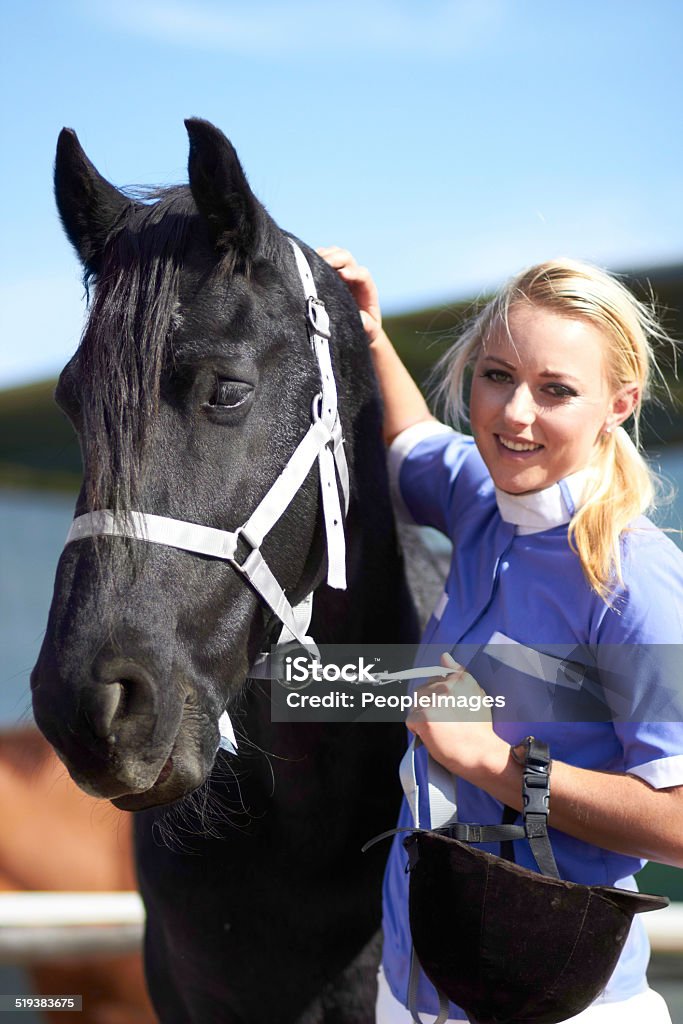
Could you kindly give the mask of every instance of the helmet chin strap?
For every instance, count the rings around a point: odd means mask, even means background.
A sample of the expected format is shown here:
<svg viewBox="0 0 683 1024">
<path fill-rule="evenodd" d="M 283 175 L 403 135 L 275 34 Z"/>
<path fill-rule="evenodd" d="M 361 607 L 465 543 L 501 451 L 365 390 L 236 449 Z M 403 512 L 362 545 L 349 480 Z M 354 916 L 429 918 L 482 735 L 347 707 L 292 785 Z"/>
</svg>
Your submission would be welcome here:
<svg viewBox="0 0 683 1024">
<path fill-rule="evenodd" d="M 245 577 L 282 623 L 278 645 L 297 640 L 301 645 L 316 646 L 308 634 L 312 613 L 312 592 L 293 607 L 261 553 L 261 544 L 298 494 L 316 460 L 318 465 L 328 561 L 327 584 L 334 589 L 346 589 L 346 553 L 344 523 L 349 503 L 349 477 L 337 400 L 337 392 L 330 352 L 330 319 L 323 302 L 319 299 L 310 267 L 300 247 L 289 238 L 304 292 L 307 326 L 310 343 L 319 367 L 322 389 L 312 398 L 311 425 L 280 474 L 246 522 L 235 531 L 225 531 L 198 524 L 136 511 L 119 512 L 100 510 L 81 515 L 72 522 L 65 544 L 98 535 L 120 536 L 174 547 L 225 561 Z M 220 748 L 236 754 L 237 744 L 230 718 L 225 710 L 219 718 Z M 237 555 L 240 542 L 248 548 L 248 554 L 243 560 Z M 266 655 L 261 655 L 256 664 L 261 666 Z M 343 498 L 343 513 L 339 489 Z"/>
</svg>

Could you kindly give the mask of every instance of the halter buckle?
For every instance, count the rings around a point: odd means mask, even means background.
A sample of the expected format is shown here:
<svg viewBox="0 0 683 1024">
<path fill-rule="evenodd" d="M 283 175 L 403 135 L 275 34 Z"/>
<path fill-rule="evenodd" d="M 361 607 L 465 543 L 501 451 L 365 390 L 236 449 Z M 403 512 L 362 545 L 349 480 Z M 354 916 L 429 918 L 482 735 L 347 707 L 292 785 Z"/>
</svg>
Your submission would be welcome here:
<svg viewBox="0 0 683 1024">
<path fill-rule="evenodd" d="M 317 423 L 321 419 L 323 397 L 322 392 L 318 392 L 313 398 L 311 408 L 311 418 L 313 423 Z"/>
<path fill-rule="evenodd" d="M 239 569 L 244 569 L 246 564 L 255 552 L 259 552 L 260 545 L 261 541 L 253 538 L 249 533 L 246 524 L 237 528 L 235 532 L 236 543 L 235 552 L 231 561 Z M 241 538 L 248 547 L 249 550 L 243 562 L 239 563 L 237 559 L 237 543 L 238 545 Z"/>
<path fill-rule="evenodd" d="M 322 300 L 312 296 L 307 299 L 307 318 L 313 333 L 328 339 L 331 337 L 330 324 L 330 319 L 324 304 Z"/>
</svg>

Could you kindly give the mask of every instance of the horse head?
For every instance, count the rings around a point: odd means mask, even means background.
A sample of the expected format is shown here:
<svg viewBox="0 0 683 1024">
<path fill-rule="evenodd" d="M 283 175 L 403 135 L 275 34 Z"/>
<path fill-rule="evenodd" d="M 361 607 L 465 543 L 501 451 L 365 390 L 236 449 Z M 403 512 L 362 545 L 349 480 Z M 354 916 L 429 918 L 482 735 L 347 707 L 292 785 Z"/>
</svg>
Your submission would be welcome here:
<svg viewBox="0 0 683 1024">
<path fill-rule="evenodd" d="M 311 405 L 321 391 L 320 368 L 312 349 L 304 292 L 290 242 L 254 196 L 230 142 L 207 121 L 189 120 L 189 184 L 132 198 L 105 180 L 87 158 L 72 130 L 60 134 L 55 171 L 56 198 L 64 228 L 84 267 L 86 283 L 92 290 L 90 311 L 79 348 L 60 376 L 55 398 L 78 432 L 85 471 L 75 516 L 87 518 L 106 509 L 123 522 L 138 513 L 235 534 L 260 504 L 311 427 Z M 85 535 L 68 543 L 61 555 L 46 634 L 31 680 L 35 719 L 81 787 L 131 810 L 175 801 L 199 786 L 210 772 L 218 746 L 218 717 L 240 692 L 256 655 L 274 638 L 282 623 L 238 567 L 251 551 L 248 543 L 233 563 L 167 543 L 149 543 L 131 527 L 121 535 Z M 305 250 L 333 326 L 332 355 L 350 470 L 350 523 L 360 520 L 358 497 L 362 477 L 384 476 L 377 403 L 364 334 L 352 298 L 333 272 L 309 249 Z M 324 581 L 328 559 L 317 463 L 259 547 L 267 567 L 293 606 L 316 588 L 326 592 L 338 618 L 357 619 L 353 572 L 348 593 L 332 595 Z M 354 550 L 350 528 L 351 564 L 364 557 Z"/>
</svg>

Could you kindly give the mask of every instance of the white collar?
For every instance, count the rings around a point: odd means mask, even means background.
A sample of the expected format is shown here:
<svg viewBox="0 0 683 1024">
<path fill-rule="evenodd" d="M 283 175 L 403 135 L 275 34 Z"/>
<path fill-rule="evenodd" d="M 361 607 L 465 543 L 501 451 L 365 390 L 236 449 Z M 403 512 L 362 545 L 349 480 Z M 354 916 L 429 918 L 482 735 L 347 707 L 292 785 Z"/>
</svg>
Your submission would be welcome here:
<svg viewBox="0 0 683 1024">
<path fill-rule="evenodd" d="M 519 495 L 514 495 L 495 488 L 496 497 L 499 513 L 504 521 L 515 525 L 517 534 L 530 534 L 545 531 L 570 522 L 576 510 L 581 506 L 592 475 L 589 469 L 582 469 L 546 489 Z"/>
</svg>

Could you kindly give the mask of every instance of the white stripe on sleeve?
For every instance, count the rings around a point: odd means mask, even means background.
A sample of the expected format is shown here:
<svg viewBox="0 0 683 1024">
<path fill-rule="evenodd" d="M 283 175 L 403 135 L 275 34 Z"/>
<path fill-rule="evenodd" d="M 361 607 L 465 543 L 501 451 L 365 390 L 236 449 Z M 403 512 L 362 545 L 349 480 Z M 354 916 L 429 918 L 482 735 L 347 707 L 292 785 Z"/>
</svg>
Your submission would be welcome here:
<svg viewBox="0 0 683 1024">
<path fill-rule="evenodd" d="M 683 785 L 683 754 L 663 757 L 628 769 L 628 773 L 639 777 L 655 788 L 660 789 Z"/>
<path fill-rule="evenodd" d="M 387 453 L 389 479 L 391 492 L 397 517 L 404 522 L 412 523 L 413 519 L 401 495 L 399 481 L 401 467 L 406 457 L 418 443 L 429 437 L 444 433 L 456 433 L 452 428 L 434 419 L 417 422 L 396 436 L 389 447 Z"/>
</svg>

